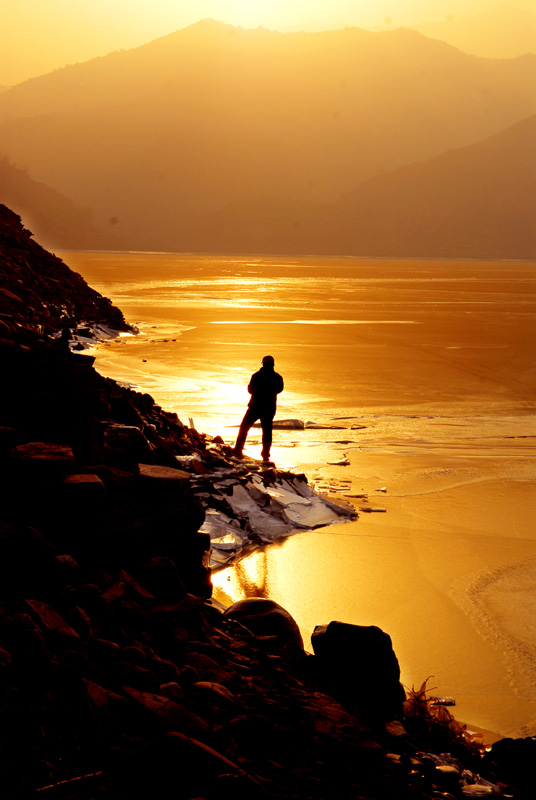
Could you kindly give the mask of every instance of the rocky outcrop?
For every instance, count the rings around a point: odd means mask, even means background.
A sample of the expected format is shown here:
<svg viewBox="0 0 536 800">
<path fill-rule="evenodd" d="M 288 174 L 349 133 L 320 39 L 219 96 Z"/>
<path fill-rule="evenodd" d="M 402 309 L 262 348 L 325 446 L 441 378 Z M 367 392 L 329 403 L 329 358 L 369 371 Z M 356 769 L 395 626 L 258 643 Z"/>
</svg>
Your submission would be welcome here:
<svg viewBox="0 0 536 800">
<path fill-rule="evenodd" d="M 11 332 L 18 337 L 23 337 L 26 331 L 39 329 L 46 334 L 84 321 L 91 322 L 98 321 L 119 331 L 130 330 L 121 313 L 110 301 L 88 286 L 84 279 L 72 270 L 59 258 L 45 250 L 31 238 L 32 234 L 22 226 L 20 217 L 0 203 L 0 338 Z"/>
</svg>

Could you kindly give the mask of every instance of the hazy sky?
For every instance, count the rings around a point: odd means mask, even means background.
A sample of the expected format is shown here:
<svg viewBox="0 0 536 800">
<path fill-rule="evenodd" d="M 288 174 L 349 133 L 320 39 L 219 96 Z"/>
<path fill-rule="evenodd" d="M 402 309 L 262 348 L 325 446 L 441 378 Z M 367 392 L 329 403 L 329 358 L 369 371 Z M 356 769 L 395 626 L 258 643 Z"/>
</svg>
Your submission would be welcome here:
<svg viewBox="0 0 536 800">
<path fill-rule="evenodd" d="M 0 85 L 11 85 L 71 63 L 83 61 L 120 49 L 130 49 L 189 25 L 202 18 L 212 18 L 244 27 L 264 27 L 281 29 L 356 26 L 367 28 L 394 27 L 445 20 L 446 16 L 465 17 L 502 5 L 507 5 L 536 12 L 536 0 L 402 0 L 277 0 L 3 0 L 0 4 Z"/>
</svg>

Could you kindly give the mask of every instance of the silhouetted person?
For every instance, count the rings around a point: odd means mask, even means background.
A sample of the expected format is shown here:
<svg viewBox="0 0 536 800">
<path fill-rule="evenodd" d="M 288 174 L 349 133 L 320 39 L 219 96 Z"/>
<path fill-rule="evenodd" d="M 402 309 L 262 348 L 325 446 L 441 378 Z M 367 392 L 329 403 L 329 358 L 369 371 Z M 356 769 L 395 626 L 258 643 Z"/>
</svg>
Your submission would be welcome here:
<svg viewBox="0 0 536 800">
<path fill-rule="evenodd" d="M 284 389 L 283 377 L 274 370 L 274 358 L 266 355 L 262 360 L 262 368 L 252 375 L 248 387 L 248 391 L 251 395 L 247 410 L 241 423 L 234 451 L 235 456 L 241 457 L 243 449 L 249 430 L 256 421 L 260 420 L 262 428 L 262 457 L 263 461 L 269 461 L 272 441 L 272 425 L 276 410 L 277 395 Z"/>
</svg>

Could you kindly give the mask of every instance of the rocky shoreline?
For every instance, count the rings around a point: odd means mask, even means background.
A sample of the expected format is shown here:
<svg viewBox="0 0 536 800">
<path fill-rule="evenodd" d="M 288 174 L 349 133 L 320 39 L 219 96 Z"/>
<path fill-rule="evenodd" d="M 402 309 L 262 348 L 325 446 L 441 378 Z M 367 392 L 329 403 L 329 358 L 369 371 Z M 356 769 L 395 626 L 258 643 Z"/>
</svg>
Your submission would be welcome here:
<svg viewBox="0 0 536 800">
<path fill-rule="evenodd" d="M 314 655 L 305 652 L 297 625 L 286 611 L 268 599 L 254 598 L 222 611 L 211 600 L 211 568 L 240 541 L 289 531 L 297 522 L 314 528 L 317 511 L 305 522 L 306 507 L 316 506 L 304 477 L 282 474 L 255 461 L 237 462 L 222 442 L 209 440 L 157 405 L 151 397 L 122 387 L 94 371 L 92 357 L 70 349 L 64 330 L 101 323 L 121 332 L 130 329 L 120 313 L 57 258 L 36 245 L 15 214 L 0 205 L 0 353 L 4 388 L 0 396 L 0 479 L 3 493 L 0 515 L 0 709 L 0 783 L 3 797 L 128 798 L 144 796 L 183 798 L 334 798 L 453 798 L 485 796 L 527 798 L 533 794 L 530 773 L 536 740 L 501 740 L 487 752 L 425 690 L 404 690 L 389 636 L 380 630 L 320 620 L 312 638 Z M 322 512 L 345 513 L 322 502 Z"/>
</svg>

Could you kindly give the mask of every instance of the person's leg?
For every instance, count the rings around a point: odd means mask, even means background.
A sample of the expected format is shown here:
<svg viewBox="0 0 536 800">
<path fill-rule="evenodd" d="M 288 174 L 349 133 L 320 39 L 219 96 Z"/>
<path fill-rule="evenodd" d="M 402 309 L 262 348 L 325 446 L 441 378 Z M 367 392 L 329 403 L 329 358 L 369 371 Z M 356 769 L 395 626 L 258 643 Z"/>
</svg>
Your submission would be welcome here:
<svg viewBox="0 0 536 800">
<path fill-rule="evenodd" d="M 273 415 L 261 417 L 262 435 L 262 457 L 263 461 L 270 461 L 270 452 L 272 441 L 272 431 Z"/>
<path fill-rule="evenodd" d="M 240 426 L 234 450 L 236 455 L 242 455 L 243 448 L 250 428 L 258 418 L 257 414 L 248 407 L 244 416 Z"/>
</svg>

